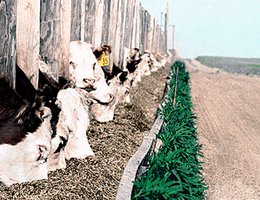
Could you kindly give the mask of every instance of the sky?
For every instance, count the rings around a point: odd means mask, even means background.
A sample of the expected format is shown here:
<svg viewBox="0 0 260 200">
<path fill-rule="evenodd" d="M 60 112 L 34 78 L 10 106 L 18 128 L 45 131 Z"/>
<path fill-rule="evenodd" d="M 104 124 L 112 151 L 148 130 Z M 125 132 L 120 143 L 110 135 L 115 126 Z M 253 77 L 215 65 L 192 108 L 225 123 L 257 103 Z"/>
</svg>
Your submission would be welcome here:
<svg viewBox="0 0 260 200">
<path fill-rule="evenodd" d="M 241 57 L 256 58 L 260 58 L 260 0 L 169 0 L 170 7 L 169 20 L 169 25 L 175 25 L 175 33 L 174 46 L 182 58 L 194 58 L 201 55 L 216 56 Z M 166 0 L 140 0 L 144 8 L 149 11 L 149 13 L 157 19 L 159 25 L 161 22 L 161 12 L 166 12 Z"/>
</svg>

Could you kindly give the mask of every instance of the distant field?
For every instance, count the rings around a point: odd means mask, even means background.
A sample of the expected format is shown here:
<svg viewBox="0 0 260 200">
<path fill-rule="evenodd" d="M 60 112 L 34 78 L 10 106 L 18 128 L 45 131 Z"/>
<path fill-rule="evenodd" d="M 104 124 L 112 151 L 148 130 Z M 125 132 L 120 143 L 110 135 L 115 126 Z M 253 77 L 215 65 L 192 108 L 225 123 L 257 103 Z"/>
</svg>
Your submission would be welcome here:
<svg viewBox="0 0 260 200">
<path fill-rule="evenodd" d="M 260 75 L 260 58 L 243 58 L 227 57 L 223 57 L 205 56 L 199 56 L 196 58 L 194 58 L 203 64 L 208 66 L 211 67 L 221 68 L 222 69 L 229 72 L 236 73 L 244 74 L 249 75 Z"/>
</svg>

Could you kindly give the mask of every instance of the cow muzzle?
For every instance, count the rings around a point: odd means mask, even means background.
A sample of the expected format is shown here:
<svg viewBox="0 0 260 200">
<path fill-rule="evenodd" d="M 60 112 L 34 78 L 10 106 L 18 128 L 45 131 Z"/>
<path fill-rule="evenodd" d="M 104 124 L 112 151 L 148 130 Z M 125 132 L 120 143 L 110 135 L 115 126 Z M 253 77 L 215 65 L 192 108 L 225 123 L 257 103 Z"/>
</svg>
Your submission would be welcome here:
<svg viewBox="0 0 260 200">
<path fill-rule="evenodd" d="M 85 87 L 81 89 L 84 89 L 89 92 L 94 91 L 92 90 L 96 90 L 96 89 L 95 85 L 96 81 L 95 79 L 85 78 L 83 80 L 84 86 Z"/>
<path fill-rule="evenodd" d="M 89 98 L 95 101 L 93 102 L 95 102 L 102 105 L 108 105 L 114 102 L 115 98 L 115 96 L 113 94 L 109 93 L 103 96 L 104 97 L 99 98 L 92 96 Z"/>
</svg>

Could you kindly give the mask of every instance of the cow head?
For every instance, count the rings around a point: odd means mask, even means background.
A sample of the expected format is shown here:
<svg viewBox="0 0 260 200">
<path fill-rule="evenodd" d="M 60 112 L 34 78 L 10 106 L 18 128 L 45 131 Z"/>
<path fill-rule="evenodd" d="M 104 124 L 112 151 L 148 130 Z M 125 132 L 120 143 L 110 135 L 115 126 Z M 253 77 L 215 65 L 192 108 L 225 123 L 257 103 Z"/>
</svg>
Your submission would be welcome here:
<svg viewBox="0 0 260 200">
<path fill-rule="evenodd" d="M 130 91 L 131 81 L 128 76 L 128 72 L 124 71 L 122 71 L 112 78 L 113 79 L 108 80 L 108 84 L 110 88 L 111 88 L 119 102 L 123 102 L 130 103 Z"/>
<path fill-rule="evenodd" d="M 104 73 L 99 65 L 95 56 L 89 44 L 79 41 L 75 41 L 70 43 L 70 50 L 71 52 L 70 59 L 74 66 L 71 66 L 71 71 L 70 75 L 70 79 L 76 83 L 75 86 L 83 89 L 87 89 L 91 96 L 92 101 L 91 110 L 92 117 L 98 121 L 103 122 L 112 120 L 113 118 L 115 106 L 115 97 L 113 93 L 107 84 L 105 78 Z"/>
<path fill-rule="evenodd" d="M 142 68 L 141 69 L 141 76 L 147 76 L 151 75 L 150 66 L 150 62 L 151 64 L 150 58 L 148 53 L 144 53 L 141 57 L 142 61 L 139 65 L 138 67 Z"/>
<path fill-rule="evenodd" d="M 97 79 L 94 74 L 95 67 L 97 63 L 96 59 L 92 51 L 90 44 L 84 42 L 78 41 L 74 41 L 70 43 L 70 57 L 69 72 L 70 80 L 72 84 L 79 88 L 83 88 L 91 90 L 96 89 L 95 84 L 97 80 Z"/>
<path fill-rule="evenodd" d="M 131 49 L 129 52 L 129 54 L 126 58 L 127 62 L 126 63 L 126 69 L 130 72 L 128 73 L 133 73 L 136 69 L 141 60 L 141 59 L 140 55 L 139 50 L 138 48 L 133 48 L 135 49 Z"/>
<path fill-rule="evenodd" d="M 113 120 L 115 107 L 117 103 L 117 100 L 113 91 L 108 85 L 106 81 L 105 76 L 103 71 L 99 65 L 96 65 L 95 74 L 96 77 L 98 77 L 98 81 L 96 83 L 97 85 L 96 90 L 91 91 L 89 96 L 92 101 L 92 103 L 90 107 L 91 115 L 94 119 L 100 122 L 105 122 Z"/>
<path fill-rule="evenodd" d="M 75 158 L 84 158 L 88 156 L 93 156 L 94 154 L 88 142 L 86 134 L 90 121 L 89 110 L 89 106 L 90 102 L 88 97 L 89 93 L 82 89 L 78 89 L 68 88 L 59 92 L 57 98 L 57 103 L 61 110 L 57 127 L 57 136 L 53 140 L 53 144 L 54 146 L 52 151 L 53 153 L 52 160 L 50 160 L 50 166 L 52 162 L 60 167 L 60 164 L 64 163 L 65 157 L 66 159 Z"/>
<path fill-rule="evenodd" d="M 47 179 L 48 177 L 47 162 L 46 162 L 50 152 L 51 146 L 50 139 L 51 141 L 51 124 L 50 126 L 51 113 L 50 109 L 46 107 L 42 107 L 37 114 L 42 120 L 41 125 L 33 132 L 28 132 L 25 138 L 21 141 L 15 145 L 4 144 L 0 145 L 0 160 L 1 164 L 0 168 L 0 172 L 5 172 L 0 174 L 0 179 L 4 184 L 9 185 L 16 183 L 26 182 L 34 180 Z"/>
</svg>

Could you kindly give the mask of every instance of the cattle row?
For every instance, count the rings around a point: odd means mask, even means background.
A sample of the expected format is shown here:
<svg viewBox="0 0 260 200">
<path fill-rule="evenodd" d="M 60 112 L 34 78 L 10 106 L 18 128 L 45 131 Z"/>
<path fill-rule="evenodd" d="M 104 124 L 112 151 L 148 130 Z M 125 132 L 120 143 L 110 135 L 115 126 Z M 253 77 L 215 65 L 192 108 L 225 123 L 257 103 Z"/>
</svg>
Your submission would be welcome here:
<svg viewBox="0 0 260 200">
<path fill-rule="evenodd" d="M 171 55 L 166 55 L 162 53 L 153 53 L 146 51 L 141 54 L 137 48 L 131 49 L 124 49 L 126 55 L 123 66 L 118 67 L 113 64 L 109 63 L 109 55 L 113 49 L 108 45 L 104 45 L 99 48 L 95 49 L 89 44 L 81 41 L 74 41 L 70 43 L 69 74 L 69 78 L 59 77 L 58 83 L 54 78 L 49 66 L 42 61 L 39 61 L 39 87 L 36 91 L 31 83 L 19 66 L 16 66 L 16 79 L 15 90 L 9 87 L 8 81 L 4 78 L 0 78 L 0 181 L 7 185 L 35 180 L 48 179 L 48 172 L 58 169 L 66 168 L 66 160 L 73 158 L 83 159 L 89 156 L 94 156 L 86 134 L 91 120 L 95 120 L 99 122 L 107 122 L 113 120 L 116 105 L 121 102 L 130 103 L 130 92 L 131 88 L 137 86 L 143 76 L 148 76 L 153 72 L 166 65 L 170 60 Z"/>
</svg>

